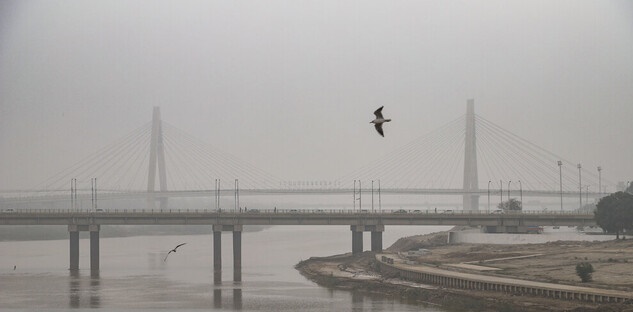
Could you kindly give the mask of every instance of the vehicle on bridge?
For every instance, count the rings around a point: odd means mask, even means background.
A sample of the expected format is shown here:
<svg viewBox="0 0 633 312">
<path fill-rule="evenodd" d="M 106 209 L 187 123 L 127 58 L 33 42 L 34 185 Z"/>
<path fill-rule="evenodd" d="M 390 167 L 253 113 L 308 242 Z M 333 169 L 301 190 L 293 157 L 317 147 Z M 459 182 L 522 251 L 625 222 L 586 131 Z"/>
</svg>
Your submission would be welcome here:
<svg viewBox="0 0 633 312">
<path fill-rule="evenodd" d="M 528 226 L 527 229 L 527 233 L 530 234 L 542 234 L 544 229 L 542 226 Z"/>
</svg>

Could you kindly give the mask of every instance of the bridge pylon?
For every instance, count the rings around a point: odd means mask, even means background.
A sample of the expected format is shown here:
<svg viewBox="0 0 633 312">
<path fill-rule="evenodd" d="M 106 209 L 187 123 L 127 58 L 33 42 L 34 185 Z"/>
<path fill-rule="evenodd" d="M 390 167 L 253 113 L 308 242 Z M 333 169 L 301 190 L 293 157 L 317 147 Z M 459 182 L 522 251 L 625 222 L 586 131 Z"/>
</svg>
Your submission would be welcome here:
<svg viewBox="0 0 633 312">
<path fill-rule="evenodd" d="M 479 210 L 479 196 L 472 193 L 479 190 L 478 183 L 477 158 L 476 143 L 476 132 L 474 106 L 474 99 L 468 99 L 467 104 L 465 142 L 464 173 L 463 184 L 464 195 L 463 196 L 463 210 L 470 211 L 475 211 Z"/>
<path fill-rule="evenodd" d="M 156 172 L 158 170 L 159 182 L 159 187 L 160 191 L 167 191 L 167 184 L 165 164 L 164 142 L 163 139 L 161 119 L 160 111 L 160 107 L 154 107 L 153 110 L 152 129 L 150 145 L 150 154 L 148 176 L 148 186 L 147 190 L 149 194 L 148 203 L 149 208 L 154 208 L 155 197 L 151 195 L 151 193 L 155 192 Z M 167 205 L 167 198 L 159 198 L 161 209 L 165 209 Z"/>
</svg>

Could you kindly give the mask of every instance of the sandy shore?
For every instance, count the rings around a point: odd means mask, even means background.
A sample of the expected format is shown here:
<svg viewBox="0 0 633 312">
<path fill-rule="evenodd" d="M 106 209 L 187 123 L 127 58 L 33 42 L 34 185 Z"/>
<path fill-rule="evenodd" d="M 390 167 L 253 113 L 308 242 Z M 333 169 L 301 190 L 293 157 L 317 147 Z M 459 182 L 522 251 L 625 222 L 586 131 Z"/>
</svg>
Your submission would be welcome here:
<svg viewBox="0 0 633 312">
<path fill-rule="evenodd" d="M 396 253 L 423 248 L 430 250 L 430 255 L 408 257 L 412 261 L 441 268 L 484 275 L 509 277 L 535 281 L 608 289 L 614 289 L 633 292 L 633 240 L 596 242 L 560 241 L 538 244 L 505 245 L 491 244 L 446 244 L 447 232 L 409 237 L 401 239 L 388 248 L 387 252 Z M 425 304 L 441 305 L 448 310 L 463 311 L 633 311 L 633 304 L 599 304 L 551 299 L 529 296 L 521 296 L 485 291 L 460 290 L 413 283 L 380 274 L 373 253 L 367 252 L 361 255 L 343 255 L 309 259 L 298 264 L 297 268 L 303 275 L 321 285 L 335 288 L 377 293 L 403 298 Z M 575 265 L 580 262 L 590 262 L 595 270 L 592 282 L 582 283 L 575 271 Z"/>
</svg>

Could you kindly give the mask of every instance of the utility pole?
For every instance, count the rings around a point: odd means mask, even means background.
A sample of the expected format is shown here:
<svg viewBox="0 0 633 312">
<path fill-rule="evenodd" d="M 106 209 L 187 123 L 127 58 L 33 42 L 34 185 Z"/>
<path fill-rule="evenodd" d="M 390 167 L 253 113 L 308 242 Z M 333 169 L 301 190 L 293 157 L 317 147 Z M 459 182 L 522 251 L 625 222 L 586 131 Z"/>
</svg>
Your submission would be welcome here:
<svg viewBox="0 0 633 312">
<path fill-rule="evenodd" d="M 500 204 L 502 208 L 503 206 L 502 202 L 503 204 L 502 195 L 503 195 L 502 188 L 503 183 L 501 179 L 500 182 Z"/>
<path fill-rule="evenodd" d="M 488 200 L 487 209 L 489 213 L 490 211 L 490 185 L 491 181 L 489 181 L 488 184 Z"/>
<path fill-rule="evenodd" d="M 580 163 L 577 166 L 579 173 L 579 201 L 580 205 L 579 207 L 581 210 L 582 206 L 582 192 L 581 175 L 581 169 L 582 167 Z"/>
<path fill-rule="evenodd" d="M 378 188 L 379 204 L 379 211 L 382 212 L 381 207 L 381 193 L 380 180 L 378 180 Z"/>
<path fill-rule="evenodd" d="M 559 178 L 560 184 L 560 209 L 561 213 L 563 210 L 563 202 L 562 185 L 562 161 L 559 160 L 557 164 L 558 164 L 559 168 L 559 172 L 560 180 Z"/>
<path fill-rule="evenodd" d="M 598 194 L 600 198 L 602 194 L 601 179 L 601 173 L 602 169 L 601 166 L 598 166 L 597 168 L 599 175 L 599 185 Z"/>
</svg>

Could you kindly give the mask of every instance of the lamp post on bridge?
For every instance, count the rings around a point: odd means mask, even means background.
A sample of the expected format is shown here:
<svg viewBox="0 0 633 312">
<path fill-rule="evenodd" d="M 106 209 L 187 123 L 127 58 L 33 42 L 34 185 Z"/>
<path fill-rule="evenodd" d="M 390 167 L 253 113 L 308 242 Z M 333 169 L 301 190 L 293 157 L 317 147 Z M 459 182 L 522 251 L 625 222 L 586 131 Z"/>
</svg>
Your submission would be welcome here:
<svg viewBox="0 0 633 312">
<path fill-rule="evenodd" d="M 508 181 L 508 202 L 510 199 L 510 189 L 511 181 L 512 180 Z"/>
<path fill-rule="evenodd" d="M 579 173 L 579 207 L 581 210 L 582 206 L 582 192 L 581 175 L 581 171 L 582 167 L 580 163 L 577 166 Z"/>
<path fill-rule="evenodd" d="M 378 181 L 378 188 L 379 204 L 379 212 L 382 212 L 381 207 L 381 193 L 380 178 Z"/>
<path fill-rule="evenodd" d="M 518 181 L 520 188 L 520 203 L 522 209 L 523 200 L 522 202 L 522 185 L 520 180 Z"/>
<path fill-rule="evenodd" d="M 353 211 L 355 211 L 356 195 L 356 181 L 358 180 L 354 180 L 353 189 Z"/>
<path fill-rule="evenodd" d="M 598 166 L 597 168 L 599 175 L 599 186 L 598 193 L 599 197 L 600 197 L 602 193 L 601 180 L 601 173 L 602 169 L 601 166 Z"/>
<path fill-rule="evenodd" d="M 235 185 L 234 204 L 234 212 L 241 212 L 241 208 L 239 204 L 239 180 L 237 179 L 235 179 Z"/>
<path fill-rule="evenodd" d="M 358 198 L 359 204 L 359 212 L 362 208 L 362 201 L 361 203 L 362 193 L 361 180 L 354 180 L 354 187 L 353 191 L 354 203 L 353 210 L 355 210 L 355 203 Z M 356 182 L 358 182 L 358 188 L 359 196 L 360 197 L 356 198 Z M 373 198 L 372 199 L 373 201 Z"/>
<path fill-rule="evenodd" d="M 500 181 L 500 205 L 502 205 L 502 194 L 503 196 L 502 187 L 503 183 L 501 179 Z"/>
<path fill-rule="evenodd" d="M 559 174 L 560 180 L 559 178 L 560 184 L 560 207 L 561 213 L 563 210 L 563 202 L 562 185 L 562 161 L 559 160 L 557 163 L 559 167 Z"/>
<path fill-rule="evenodd" d="M 487 209 L 489 213 L 490 211 L 490 185 L 491 181 L 489 179 L 488 186 L 488 202 Z"/>
</svg>

